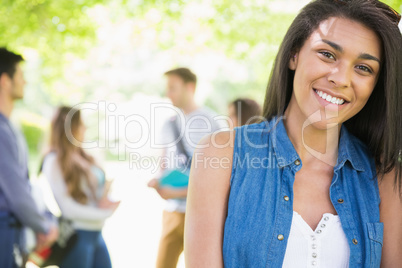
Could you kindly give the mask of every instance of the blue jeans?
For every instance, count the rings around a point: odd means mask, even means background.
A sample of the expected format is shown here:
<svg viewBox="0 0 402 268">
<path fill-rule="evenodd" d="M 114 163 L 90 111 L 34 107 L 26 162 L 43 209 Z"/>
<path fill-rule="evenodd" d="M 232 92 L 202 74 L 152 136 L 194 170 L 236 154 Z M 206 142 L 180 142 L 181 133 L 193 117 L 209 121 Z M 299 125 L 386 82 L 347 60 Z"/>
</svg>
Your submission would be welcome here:
<svg viewBox="0 0 402 268">
<path fill-rule="evenodd" d="M 25 252 L 23 247 L 24 243 L 24 238 L 22 230 L 22 226 L 18 226 L 18 221 L 12 216 L 8 212 L 0 211 L 0 267 L 5 268 L 16 268 L 23 265 L 26 256 L 24 254 Z M 16 249 L 19 253 L 18 256 L 19 257 L 15 258 Z M 16 259 L 19 261 L 17 266 Z"/>
<path fill-rule="evenodd" d="M 111 262 L 108 250 L 102 236 L 101 231 L 91 231 L 77 230 L 78 239 L 76 244 L 61 263 L 60 268 L 78 268 L 76 267 L 85 268 L 111 268 Z"/>
</svg>

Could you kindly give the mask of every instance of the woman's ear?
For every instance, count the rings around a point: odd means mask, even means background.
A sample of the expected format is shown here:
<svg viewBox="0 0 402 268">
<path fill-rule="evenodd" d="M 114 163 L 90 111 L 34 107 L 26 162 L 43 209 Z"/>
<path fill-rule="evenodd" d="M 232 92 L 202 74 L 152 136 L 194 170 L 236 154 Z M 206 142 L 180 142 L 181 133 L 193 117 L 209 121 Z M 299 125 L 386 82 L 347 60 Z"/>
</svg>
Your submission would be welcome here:
<svg viewBox="0 0 402 268">
<path fill-rule="evenodd" d="M 294 71 L 296 70 L 298 59 L 298 53 L 294 53 L 296 54 L 293 54 L 289 61 L 289 69 L 293 70 Z"/>
</svg>

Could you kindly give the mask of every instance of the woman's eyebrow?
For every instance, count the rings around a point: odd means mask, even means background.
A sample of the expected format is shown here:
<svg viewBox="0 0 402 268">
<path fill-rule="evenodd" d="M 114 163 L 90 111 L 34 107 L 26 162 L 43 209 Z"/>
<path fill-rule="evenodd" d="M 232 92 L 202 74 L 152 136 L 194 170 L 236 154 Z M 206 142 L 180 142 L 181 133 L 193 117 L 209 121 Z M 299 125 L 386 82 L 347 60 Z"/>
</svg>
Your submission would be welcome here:
<svg viewBox="0 0 402 268">
<path fill-rule="evenodd" d="M 343 48 L 339 45 L 331 41 L 324 39 L 321 40 L 321 41 L 329 45 L 336 50 L 342 53 L 343 52 Z"/>
<path fill-rule="evenodd" d="M 380 60 L 378 58 L 366 53 L 362 53 L 359 55 L 359 59 L 373 60 L 379 62 L 377 63 L 381 64 Z"/>
<path fill-rule="evenodd" d="M 336 50 L 342 53 L 343 53 L 344 50 L 343 49 L 341 46 L 331 41 L 324 39 L 321 40 L 321 41 L 327 44 Z M 359 55 L 359 59 L 373 60 L 376 61 L 381 64 L 381 62 L 378 58 L 367 53 L 362 53 Z"/>
</svg>

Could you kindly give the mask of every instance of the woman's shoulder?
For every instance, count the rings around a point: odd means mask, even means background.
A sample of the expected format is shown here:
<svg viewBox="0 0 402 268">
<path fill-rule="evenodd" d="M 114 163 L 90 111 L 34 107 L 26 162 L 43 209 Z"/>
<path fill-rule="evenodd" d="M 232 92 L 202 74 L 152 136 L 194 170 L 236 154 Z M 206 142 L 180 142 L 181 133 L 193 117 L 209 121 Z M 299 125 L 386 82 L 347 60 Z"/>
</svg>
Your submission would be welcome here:
<svg viewBox="0 0 402 268">
<path fill-rule="evenodd" d="M 188 206 L 192 204 L 194 197 L 199 196 L 201 192 L 204 199 L 206 195 L 213 193 L 214 198 L 226 194 L 229 188 L 232 167 L 233 155 L 233 147 L 235 130 L 229 131 L 221 131 L 206 136 L 201 139 L 196 148 L 193 155 L 190 176 L 188 202 Z"/>
<path fill-rule="evenodd" d="M 46 153 L 43 158 L 43 162 L 44 164 L 47 163 L 53 163 L 57 162 L 57 153 L 53 151 L 49 151 L 51 152 Z"/>
<path fill-rule="evenodd" d="M 195 153 L 200 153 L 205 154 L 225 156 L 232 156 L 235 148 L 235 151 L 237 147 L 245 147 L 242 143 L 255 145 L 265 143 L 269 142 L 266 136 L 268 134 L 275 128 L 278 121 L 274 119 L 269 120 L 265 120 L 261 122 L 248 125 L 236 127 L 232 130 L 218 131 L 208 135 L 204 136 L 200 141 L 196 148 Z"/>
<path fill-rule="evenodd" d="M 201 152 L 205 153 L 208 152 L 212 154 L 217 153 L 229 153 L 233 147 L 236 134 L 237 130 L 226 130 L 224 131 L 218 131 L 205 136 L 202 138 L 196 147 L 195 152 Z"/>
<path fill-rule="evenodd" d="M 243 130 L 243 131 L 248 129 L 253 130 L 262 130 L 260 131 L 268 130 L 276 121 L 275 122 L 273 118 L 272 120 L 263 120 L 260 122 L 255 123 L 247 125 L 243 125 L 235 128 L 236 129 Z"/>
<path fill-rule="evenodd" d="M 279 118 L 275 116 L 274 118 L 268 119 L 265 118 L 259 122 L 247 125 L 239 126 L 241 127 L 237 127 L 234 129 L 240 132 L 250 134 L 255 134 L 268 133 L 275 129 L 277 125 L 281 122 L 282 118 Z"/>
<path fill-rule="evenodd" d="M 269 143 L 270 137 L 275 130 L 279 121 L 274 118 L 270 120 L 264 120 L 260 122 L 235 128 L 236 132 L 235 139 L 235 147 L 241 147 L 246 149 L 251 146 L 253 148 L 265 148 Z"/>
<path fill-rule="evenodd" d="M 41 172 L 46 173 L 52 172 L 52 174 L 55 170 L 59 169 L 58 156 L 56 152 L 52 151 L 44 155 L 41 167 Z"/>
</svg>

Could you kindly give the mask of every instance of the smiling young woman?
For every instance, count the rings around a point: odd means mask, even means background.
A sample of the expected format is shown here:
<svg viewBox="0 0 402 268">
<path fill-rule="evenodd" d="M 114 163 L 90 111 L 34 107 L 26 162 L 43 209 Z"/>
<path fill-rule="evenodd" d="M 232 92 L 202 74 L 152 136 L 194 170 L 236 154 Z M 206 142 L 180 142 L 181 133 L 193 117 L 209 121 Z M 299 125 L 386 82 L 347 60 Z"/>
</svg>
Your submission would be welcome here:
<svg viewBox="0 0 402 268">
<path fill-rule="evenodd" d="M 399 16 L 386 5 L 376 0 L 353 0 L 349 1 L 317 0 L 307 5 L 296 18 L 290 27 L 279 50 L 267 90 L 263 113 L 266 120 L 260 123 L 237 128 L 232 132 L 222 132 L 205 138 L 195 153 L 190 177 L 185 230 L 185 250 L 187 267 L 378 267 L 402 267 L 400 252 L 402 240 L 401 164 L 398 160 L 398 154 L 402 148 L 402 76 L 402 37 L 398 27 Z M 219 169 L 207 163 L 212 157 L 222 160 Z"/>
<path fill-rule="evenodd" d="M 290 59 L 289 68 L 295 71 L 293 93 L 286 112 L 287 117 L 299 116 L 302 123 L 312 114 L 318 110 L 324 110 L 334 116 L 327 116 L 334 122 L 341 124 L 358 113 L 367 102 L 373 90 L 379 76 L 381 52 L 381 42 L 374 32 L 360 23 L 342 18 L 333 17 L 322 22 L 306 41 L 301 49 Z M 327 125 L 326 120 L 319 120 L 325 130 Z"/>
</svg>

